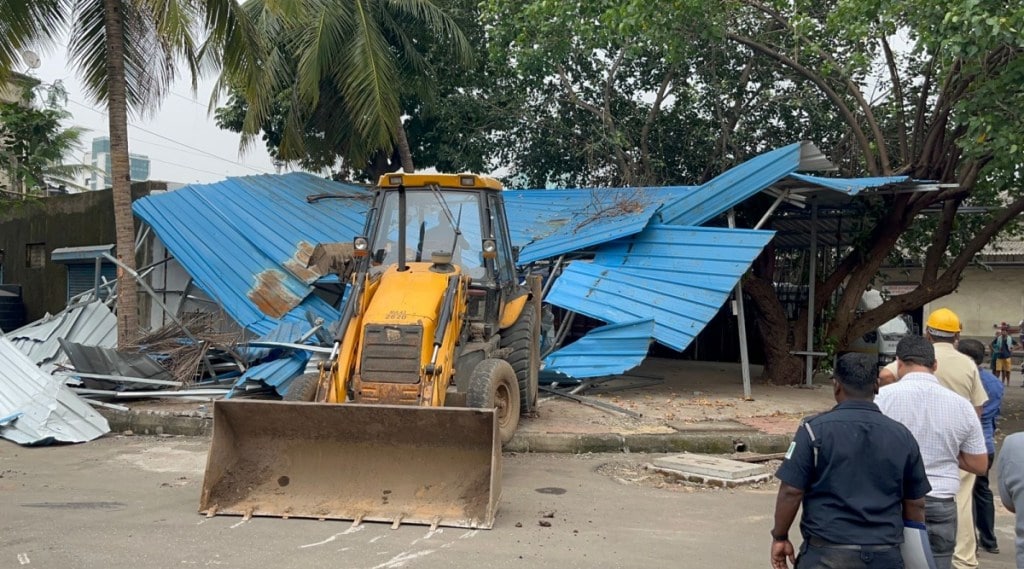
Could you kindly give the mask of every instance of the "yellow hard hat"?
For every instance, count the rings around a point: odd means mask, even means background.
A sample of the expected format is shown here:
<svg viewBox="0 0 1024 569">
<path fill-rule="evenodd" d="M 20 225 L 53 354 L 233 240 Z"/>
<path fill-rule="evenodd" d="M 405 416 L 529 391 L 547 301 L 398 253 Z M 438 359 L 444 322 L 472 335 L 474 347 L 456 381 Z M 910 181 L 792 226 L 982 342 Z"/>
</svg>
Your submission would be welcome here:
<svg viewBox="0 0 1024 569">
<path fill-rule="evenodd" d="M 956 313 L 947 308 L 940 308 L 930 314 L 927 320 L 926 325 L 928 332 L 934 335 L 950 336 L 961 331 L 961 326 L 959 318 Z"/>
</svg>

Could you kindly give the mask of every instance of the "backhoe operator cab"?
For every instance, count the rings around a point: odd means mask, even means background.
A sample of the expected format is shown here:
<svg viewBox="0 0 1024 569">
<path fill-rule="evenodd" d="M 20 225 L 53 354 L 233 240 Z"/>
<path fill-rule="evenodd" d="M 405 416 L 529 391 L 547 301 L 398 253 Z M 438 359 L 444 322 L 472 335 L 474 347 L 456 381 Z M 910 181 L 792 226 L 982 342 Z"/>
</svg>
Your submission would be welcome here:
<svg viewBox="0 0 1024 569">
<path fill-rule="evenodd" d="M 404 239 L 405 262 L 433 262 L 433 254 L 452 255 L 451 264 L 456 265 L 477 284 L 499 289 L 515 284 L 515 270 L 507 224 L 497 221 L 506 219 L 503 204 L 500 198 L 500 184 L 493 179 L 472 175 L 423 175 L 395 174 L 382 176 L 374 208 L 368 221 L 369 248 L 372 253 L 372 266 L 379 270 L 400 263 L 400 243 Z M 405 204 L 404 216 L 401 203 L 403 193 Z"/>
<path fill-rule="evenodd" d="M 339 354 L 327 401 L 430 406 L 489 406 L 492 399 L 498 411 L 502 439 L 508 441 L 517 424 L 519 412 L 531 412 L 536 402 L 537 349 L 539 302 L 530 302 L 530 291 L 518 283 L 499 181 L 487 177 L 467 174 L 391 174 L 382 176 L 364 233 L 353 241 L 354 254 L 361 259 L 350 301 L 343 312 Z M 493 364 L 504 372 L 506 362 L 517 377 L 508 392 L 481 394 L 473 382 L 485 360 L 504 360 Z"/>
</svg>

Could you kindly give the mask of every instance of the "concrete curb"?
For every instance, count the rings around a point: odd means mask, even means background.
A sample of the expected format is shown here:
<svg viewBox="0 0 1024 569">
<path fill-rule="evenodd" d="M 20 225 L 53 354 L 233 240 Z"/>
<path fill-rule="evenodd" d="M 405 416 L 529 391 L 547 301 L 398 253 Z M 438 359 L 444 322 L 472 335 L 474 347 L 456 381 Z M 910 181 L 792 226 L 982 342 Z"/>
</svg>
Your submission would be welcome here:
<svg viewBox="0 0 1024 569">
<path fill-rule="evenodd" d="M 754 432 L 741 433 L 731 432 L 718 433 L 714 432 L 691 433 L 639 434 L 600 433 L 590 434 L 556 433 L 524 433 L 520 432 L 504 447 L 507 452 L 537 452 L 577 454 L 591 452 L 615 452 L 664 453 L 689 452 L 711 454 L 726 454 L 743 450 L 761 453 L 775 453 L 785 451 L 791 440 L 791 435 L 771 435 Z"/>
<path fill-rule="evenodd" d="M 647 434 L 596 433 L 592 434 L 518 432 L 503 450 L 510 452 L 565 453 L 569 454 L 630 452 L 643 453 L 661 453 L 690 452 L 712 454 L 725 454 L 743 450 L 761 453 L 775 453 L 785 451 L 791 441 L 791 435 L 769 435 L 754 431 L 725 430 L 721 432 L 712 431 Z M 100 413 L 106 417 L 113 433 L 131 432 L 138 435 L 165 435 L 208 436 L 212 434 L 213 418 L 204 413 L 185 415 L 178 413 L 100 409 Z"/>
<path fill-rule="evenodd" d="M 97 410 L 107 419 L 112 433 L 121 433 L 128 431 L 138 435 L 172 435 L 195 436 L 210 436 L 212 432 L 212 417 L 199 413 L 192 415 L 184 415 L 176 413 L 133 411 L 123 411 L 101 408 Z"/>
</svg>

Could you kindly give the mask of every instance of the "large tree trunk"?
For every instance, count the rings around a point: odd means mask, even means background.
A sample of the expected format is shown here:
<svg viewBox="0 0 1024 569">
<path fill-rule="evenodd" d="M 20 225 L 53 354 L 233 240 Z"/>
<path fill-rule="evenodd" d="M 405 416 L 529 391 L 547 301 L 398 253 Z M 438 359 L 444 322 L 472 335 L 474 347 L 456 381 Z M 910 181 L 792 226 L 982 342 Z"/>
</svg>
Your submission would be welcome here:
<svg viewBox="0 0 1024 569">
<path fill-rule="evenodd" d="M 135 232 L 134 219 L 131 207 L 131 187 L 127 129 L 127 111 L 123 24 L 120 0 L 104 0 L 105 29 L 108 58 L 106 64 L 108 88 L 108 106 L 112 188 L 115 224 L 117 257 L 125 266 L 135 270 Z M 133 276 L 123 269 L 118 270 L 117 316 L 118 320 L 118 341 L 121 346 L 128 344 L 138 336 L 138 301 L 137 284 Z"/>
<path fill-rule="evenodd" d="M 792 355 L 790 351 L 797 351 L 801 343 L 799 334 L 794 334 L 770 279 L 760 276 L 752 275 L 744 280 L 744 290 L 754 303 L 757 310 L 757 324 L 763 340 L 765 363 L 762 379 L 765 383 L 783 385 L 799 385 L 804 379 L 805 363 L 800 357 Z"/>
<path fill-rule="evenodd" d="M 396 130 L 397 144 L 403 170 L 406 174 L 414 172 L 414 164 L 411 154 L 411 150 L 402 119 L 400 116 L 397 120 Z"/>
</svg>

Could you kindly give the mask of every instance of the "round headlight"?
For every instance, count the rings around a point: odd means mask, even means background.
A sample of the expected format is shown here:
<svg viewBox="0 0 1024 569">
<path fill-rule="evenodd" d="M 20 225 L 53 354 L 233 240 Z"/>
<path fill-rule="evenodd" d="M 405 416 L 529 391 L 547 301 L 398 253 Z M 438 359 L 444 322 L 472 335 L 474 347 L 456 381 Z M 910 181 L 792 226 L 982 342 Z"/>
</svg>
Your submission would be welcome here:
<svg viewBox="0 0 1024 569">
<path fill-rule="evenodd" d="M 364 237 L 355 237 L 353 244 L 355 251 L 366 251 L 368 248 L 368 240 Z"/>
<path fill-rule="evenodd" d="M 483 240 L 483 251 L 487 253 L 492 253 L 496 251 L 496 243 L 492 240 Z"/>
</svg>

